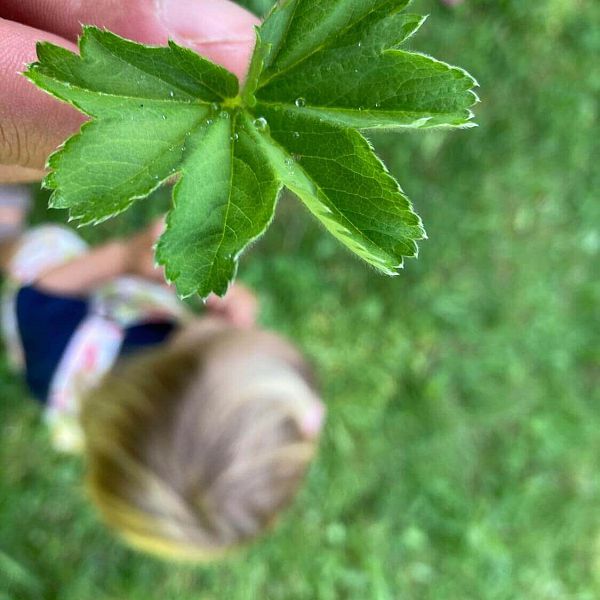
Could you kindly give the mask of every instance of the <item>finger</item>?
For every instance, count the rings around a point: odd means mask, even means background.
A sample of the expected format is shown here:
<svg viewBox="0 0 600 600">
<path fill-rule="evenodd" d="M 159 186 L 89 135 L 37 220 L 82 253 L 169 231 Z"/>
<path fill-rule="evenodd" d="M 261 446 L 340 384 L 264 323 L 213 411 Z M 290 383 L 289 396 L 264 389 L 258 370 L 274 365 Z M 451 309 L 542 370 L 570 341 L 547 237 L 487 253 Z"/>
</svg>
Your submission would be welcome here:
<svg viewBox="0 0 600 600">
<path fill-rule="evenodd" d="M 42 29 L 50 31 L 74 42 L 80 33 L 82 23 L 104 27 L 124 37 L 148 44 L 165 44 L 170 37 L 179 43 L 193 48 L 204 56 L 224 66 L 242 78 L 246 72 L 255 40 L 253 27 L 260 21 L 250 13 L 229 0 L 3 0 L 0 15 Z"/>
<path fill-rule="evenodd" d="M 205 304 L 206 308 L 212 312 L 224 312 L 224 299 L 214 294 L 210 294 L 206 299 Z"/>
<path fill-rule="evenodd" d="M 152 264 L 148 264 L 145 268 L 141 270 L 141 274 L 144 278 L 149 280 L 155 283 L 165 284 L 165 275 L 164 268 L 160 267 L 156 267 Z"/>
<path fill-rule="evenodd" d="M 244 306 L 239 307 L 230 308 L 226 314 L 228 319 L 235 325 L 241 329 L 252 329 L 256 323 L 256 311 Z"/>
<path fill-rule="evenodd" d="M 0 19 L 0 91 L 0 160 L 2 181 L 28 181 L 38 175 L 34 170 L 43 169 L 48 155 L 67 137 L 77 130 L 84 119 L 74 108 L 60 102 L 37 89 L 21 75 L 26 64 L 36 59 L 36 41 L 46 40 L 73 50 L 74 45 L 60 37 L 40 31 L 24 25 Z"/>
<path fill-rule="evenodd" d="M 165 217 L 159 217 L 152 222 L 150 226 L 150 233 L 151 239 L 155 242 L 164 232 L 166 228 L 166 221 Z"/>
<path fill-rule="evenodd" d="M 254 294 L 242 285 L 235 284 L 223 298 L 212 295 L 207 301 L 207 307 L 214 313 L 220 314 L 224 317 L 231 323 L 236 326 L 243 329 L 251 329 L 256 323 L 258 311 L 258 302 Z"/>
<path fill-rule="evenodd" d="M 25 168 L 26 167 L 20 167 L 16 165 L 12 166 L 8 166 L 0 164 L 0 183 L 26 183 L 38 181 L 44 177 L 44 171 L 42 170 Z"/>
<path fill-rule="evenodd" d="M 236 306 L 232 306 L 230 310 L 230 314 L 233 321 L 238 327 L 245 329 L 253 328 L 256 324 L 258 313 L 258 304 L 253 298 L 252 301 L 249 300 Z"/>
</svg>

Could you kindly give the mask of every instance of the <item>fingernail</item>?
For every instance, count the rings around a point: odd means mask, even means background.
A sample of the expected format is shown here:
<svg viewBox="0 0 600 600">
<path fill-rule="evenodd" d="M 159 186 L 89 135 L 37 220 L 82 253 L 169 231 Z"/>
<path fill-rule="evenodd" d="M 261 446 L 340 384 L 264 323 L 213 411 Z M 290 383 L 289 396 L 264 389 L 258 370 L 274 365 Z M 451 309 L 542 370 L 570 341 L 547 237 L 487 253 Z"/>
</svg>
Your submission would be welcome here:
<svg viewBox="0 0 600 600">
<path fill-rule="evenodd" d="M 181 44 L 195 49 L 208 58 L 217 62 L 239 75 L 245 73 L 254 44 L 254 26 L 260 22 L 250 13 L 229 0 L 156 0 L 158 16 L 172 39 Z"/>
<path fill-rule="evenodd" d="M 184 39 L 203 42 L 227 40 L 231 39 L 240 17 L 240 9 L 232 3 L 212 0 L 160 0 L 159 5 L 160 16 L 164 24 L 172 34 Z"/>
</svg>

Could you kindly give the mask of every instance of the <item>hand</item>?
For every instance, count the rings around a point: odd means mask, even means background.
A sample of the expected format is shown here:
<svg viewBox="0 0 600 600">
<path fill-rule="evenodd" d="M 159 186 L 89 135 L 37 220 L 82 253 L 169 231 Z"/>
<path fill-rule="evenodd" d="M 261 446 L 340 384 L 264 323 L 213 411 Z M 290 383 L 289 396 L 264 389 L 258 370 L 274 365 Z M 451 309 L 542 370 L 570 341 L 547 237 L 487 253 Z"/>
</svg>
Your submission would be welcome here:
<svg viewBox="0 0 600 600">
<path fill-rule="evenodd" d="M 164 45 L 169 38 L 196 51 L 230 70 L 244 79 L 255 40 L 253 26 L 259 22 L 255 17 L 229 0 L 0 0 L 0 38 L 2 47 L 0 54 L 0 104 L 0 183 L 24 182 L 42 179 L 46 159 L 65 139 L 77 131 L 84 119 L 78 111 L 39 90 L 21 75 L 26 65 L 36 60 L 36 41 L 49 41 L 74 51 L 82 23 L 104 27 L 124 37 L 148 44 Z"/>
<path fill-rule="evenodd" d="M 158 219 L 143 231 L 126 240 L 108 242 L 68 261 L 40 273 L 35 281 L 37 287 L 50 293 L 60 295 L 85 297 L 106 283 L 126 274 L 141 276 L 164 284 L 164 274 L 162 269 L 155 267 L 153 246 L 164 228 L 164 219 Z"/>
<path fill-rule="evenodd" d="M 164 218 L 159 218 L 145 229 L 128 240 L 119 242 L 122 265 L 122 271 L 127 274 L 135 275 L 161 283 L 165 283 L 164 269 L 155 265 L 154 245 L 165 229 Z M 258 308 L 258 301 L 254 293 L 242 284 L 234 284 L 222 298 L 213 294 L 206 300 L 206 306 L 211 316 L 219 317 L 238 327 L 245 329 L 252 328 L 256 323 Z"/>
<path fill-rule="evenodd" d="M 154 281 L 161 283 L 165 283 L 164 269 L 155 265 L 154 247 L 158 239 L 163 232 L 165 227 L 164 218 L 159 218 L 144 230 L 125 241 L 121 241 L 120 243 L 123 266 L 122 270 L 127 274 L 136 275 Z"/>
<path fill-rule="evenodd" d="M 258 301 L 253 292 L 241 284 L 233 284 L 223 298 L 213 295 L 209 296 L 206 302 L 207 309 L 213 316 L 217 316 L 242 329 L 251 329 L 256 323 L 258 311 Z"/>
</svg>

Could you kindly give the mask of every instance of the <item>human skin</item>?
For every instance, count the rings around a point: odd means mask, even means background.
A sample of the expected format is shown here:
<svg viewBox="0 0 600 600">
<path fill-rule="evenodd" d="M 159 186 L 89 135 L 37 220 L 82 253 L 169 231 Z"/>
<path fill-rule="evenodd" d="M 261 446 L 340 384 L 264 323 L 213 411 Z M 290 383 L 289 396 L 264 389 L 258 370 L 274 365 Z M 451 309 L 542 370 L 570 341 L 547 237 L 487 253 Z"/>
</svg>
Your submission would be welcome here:
<svg viewBox="0 0 600 600">
<path fill-rule="evenodd" d="M 77 131 L 84 119 L 79 112 L 38 89 L 21 75 L 25 66 L 36 60 L 36 42 L 49 41 L 74 51 L 82 23 L 106 28 L 124 37 L 148 44 L 163 45 L 170 39 L 190 48 L 235 73 L 241 80 L 245 77 L 255 40 L 253 27 L 260 22 L 252 14 L 228 0 L 1 0 L 0 5 L 0 160 L 0 183 L 31 182 L 42 178 L 47 157 L 67 138 Z"/>
<path fill-rule="evenodd" d="M 31 182 L 43 178 L 46 158 L 67 138 L 78 130 L 84 118 L 78 111 L 41 91 L 20 74 L 27 64 L 36 60 L 35 46 L 38 41 L 49 41 L 75 51 L 82 23 L 104 27 L 124 37 L 148 44 L 163 45 L 170 39 L 189 47 L 233 72 L 242 80 L 245 76 L 255 40 L 253 27 L 260 23 L 257 18 L 229 0 L 2 0 L 0 7 L 0 93 L 0 183 Z M 54 293 L 71 294 L 85 294 L 105 281 L 126 273 L 134 274 L 158 281 L 164 281 L 162 269 L 155 268 L 152 247 L 160 232 L 161 224 L 156 224 L 129 240 L 117 240 L 97 248 L 79 259 L 53 269 L 41 276 L 38 285 Z M 255 297 L 243 287 L 234 286 L 225 299 L 210 297 L 207 302 L 211 310 L 243 327 L 254 324 L 257 309 Z M 11 207 L 0 207 L 0 222 L 20 221 L 21 215 L 10 215 Z M 13 242 L 2 243 L 3 257 L 9 257 Z"/>
<path fill-rule="evenodd" d="M 131 275 L 164 284 L 164 270 L 154 264 L 154 246 L 164 227 L 164 219 L 157 219 L 142 231 L 125 239 L 117 239 L 98 246 L 71 260 L 48 269 L 40 273 L 35 281 L 35 285 L 39 289 L 58 296 L 88 296 L 101 286 L 119 277 Z M 247 288 L 240 284 L 233 284 L 224 297 L 212 295 L 205 301 L 209 314 L 241 329 L 252 328 L 256 323 L 258 311 L 258 302 L 256 296 Z M 18 245 L 26 214 L 22 206 L 0 205 L 0 231 L 14 230 L 14 234 L 0 240 L 0 272 L 9 272 L 12 256 Z"/>
<path fill-rule="evenodd" d="M 160 218 L 138 234 L 126 239 L 114 240 L 93 249 L 89 252 L 68 262 L 42 273 L 35 283 L 38 288 L 54 294 L 71 296 L 88 295 L 100 286 L 119 277 L 126 275 L 133 275 L 164 284 L 163 269 L 155 266 L 153 247 L 165 226 Z M 258 311 L 258 303 L 254 294 L 242 284 L 234 284 L 223 298 L 211 294 L 205 303 L 210 314 L 242 329 L 250 328 L 255 325 Z"/>
</svg>

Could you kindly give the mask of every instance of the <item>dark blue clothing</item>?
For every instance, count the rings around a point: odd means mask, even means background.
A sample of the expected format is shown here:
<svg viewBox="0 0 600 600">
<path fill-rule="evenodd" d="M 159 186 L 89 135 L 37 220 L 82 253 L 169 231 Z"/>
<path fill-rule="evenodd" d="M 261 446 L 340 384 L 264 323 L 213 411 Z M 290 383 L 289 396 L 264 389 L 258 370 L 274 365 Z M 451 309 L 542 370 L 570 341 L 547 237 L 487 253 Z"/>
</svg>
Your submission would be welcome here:
<svg viewBox="0 0 600 600">
<path fill-rule="evenodd" d="M 27 286 L 20 289 L 16 299 L 16 310 L 18 327 L 25 358 L 25 373 L 26 381 L 33 395 L 44 404 L 46 402 L 52 378 L 73 334 L 88 314 L 89 299 L 59 296 L 40 291 L 33 286 Z M 126 329 L 119 356 L 128 356 L 145 349 L 165 342 L 175 328 L 175 323 L 168 321 L 163 322 L 140 323 Z"/>
</svg>

